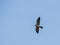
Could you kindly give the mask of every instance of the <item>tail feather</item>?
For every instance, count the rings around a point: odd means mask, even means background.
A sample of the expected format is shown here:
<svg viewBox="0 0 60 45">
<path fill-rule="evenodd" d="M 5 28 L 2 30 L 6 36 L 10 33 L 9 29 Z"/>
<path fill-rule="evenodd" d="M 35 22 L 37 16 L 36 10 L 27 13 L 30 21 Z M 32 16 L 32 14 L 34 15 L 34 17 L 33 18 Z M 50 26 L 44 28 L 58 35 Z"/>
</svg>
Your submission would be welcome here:
<svg viewBox="0 0 60 45">
<path fill-rule="evenodd" d="M 42 28 L 44 27 L 40 26 L 41 29 L 44 29 Z"/>
</svg>

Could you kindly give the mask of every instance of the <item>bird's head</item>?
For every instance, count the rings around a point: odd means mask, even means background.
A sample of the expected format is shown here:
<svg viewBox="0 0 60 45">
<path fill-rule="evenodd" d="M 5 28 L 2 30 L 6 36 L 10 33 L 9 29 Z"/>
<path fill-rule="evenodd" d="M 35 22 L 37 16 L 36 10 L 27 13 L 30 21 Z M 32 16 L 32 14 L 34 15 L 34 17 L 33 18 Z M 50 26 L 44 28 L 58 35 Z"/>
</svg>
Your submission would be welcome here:
<svg viewBox="0 0 60 45">
<path fill-rule="evenodd" d="M 36 26 L 35 24 L 34 26 Z"/>
</svg>

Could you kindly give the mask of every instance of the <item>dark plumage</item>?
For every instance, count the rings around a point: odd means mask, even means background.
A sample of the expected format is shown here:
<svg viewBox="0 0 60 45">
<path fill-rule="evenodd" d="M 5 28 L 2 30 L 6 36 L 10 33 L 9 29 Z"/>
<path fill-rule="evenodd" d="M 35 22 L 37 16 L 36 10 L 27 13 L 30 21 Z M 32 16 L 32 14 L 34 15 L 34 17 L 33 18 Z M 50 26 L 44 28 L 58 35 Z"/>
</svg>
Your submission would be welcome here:
<svg viewBox="0 0 60 45">
<path fill-rule="evenodd" d="M 36 32 L 39 33 L 39 28 L 43 29 L 42 28 L 44 27 L 40 26 L 40 18 L 39 16 L 36 22 L 36 26 L 35 24 L 36 28 Z"/>
</svg>

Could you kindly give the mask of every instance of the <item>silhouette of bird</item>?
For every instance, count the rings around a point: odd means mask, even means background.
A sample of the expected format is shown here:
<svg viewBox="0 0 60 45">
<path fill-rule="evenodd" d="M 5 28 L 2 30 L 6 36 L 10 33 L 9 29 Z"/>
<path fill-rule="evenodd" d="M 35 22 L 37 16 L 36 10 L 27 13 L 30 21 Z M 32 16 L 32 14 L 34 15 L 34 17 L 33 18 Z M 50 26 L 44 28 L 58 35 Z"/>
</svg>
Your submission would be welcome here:
<svg viewBox="0 0 60 45">
<path fill-rule="evenodd" d="M 38 17 L 36 23 L 35 27 L 36 25 L 36 32 L 39 33 L 39 28 L 43 29 L 42 25 L 41 27 L 40 24 L 40 17 Z"/>
</svg>

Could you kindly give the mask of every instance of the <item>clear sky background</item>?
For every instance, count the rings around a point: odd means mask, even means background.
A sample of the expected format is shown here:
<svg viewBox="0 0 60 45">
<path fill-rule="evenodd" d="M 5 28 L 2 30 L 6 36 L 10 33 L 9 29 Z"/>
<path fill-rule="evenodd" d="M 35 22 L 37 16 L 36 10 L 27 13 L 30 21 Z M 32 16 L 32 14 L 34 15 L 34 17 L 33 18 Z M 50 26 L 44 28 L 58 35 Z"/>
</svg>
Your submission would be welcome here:
<svg viewBox="0 0 60 45">
<path fill-rule="evenodd" d="M 60 0 L 0 0 L 0 45 L 60 45 Z M 41 19 L 41 26 L 45 27 L 42 29 L 41 28 L 38 35 L 35 31 L 35 26 L 34 25 L 36 24 L 36 20 L 40 15 Z"/>
</svg>

